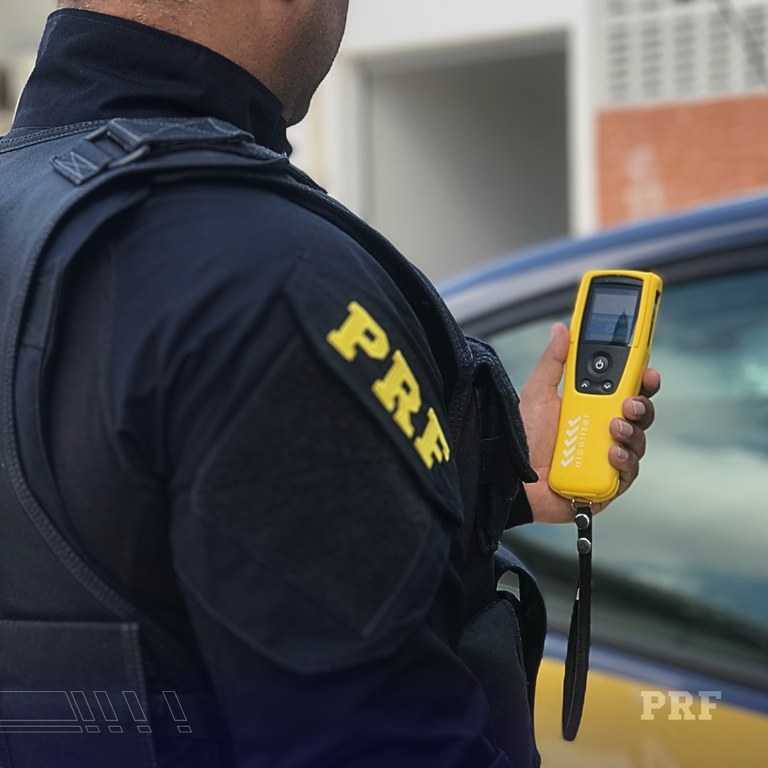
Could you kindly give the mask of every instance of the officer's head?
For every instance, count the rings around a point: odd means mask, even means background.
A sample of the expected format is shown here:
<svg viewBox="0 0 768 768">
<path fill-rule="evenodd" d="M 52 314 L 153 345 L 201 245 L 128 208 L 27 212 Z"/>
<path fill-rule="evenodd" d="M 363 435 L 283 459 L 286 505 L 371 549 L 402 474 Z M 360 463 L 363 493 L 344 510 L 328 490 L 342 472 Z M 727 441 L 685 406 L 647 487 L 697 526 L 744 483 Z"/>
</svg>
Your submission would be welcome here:
<svg viewBox="0 0 768 768">
<path fill-rule="evenodd" d="M 306 115 L 313 94 L 328 72 L 338 51 L 345 27 L 349 0 L 59 0 L 59 8 L 76 8 L 114 15 L 151 25 L 198 42 L 231 59 L 260 79 L 283 102 L 285 119 L 290 125 L 298 122 Z"/>
</svg>

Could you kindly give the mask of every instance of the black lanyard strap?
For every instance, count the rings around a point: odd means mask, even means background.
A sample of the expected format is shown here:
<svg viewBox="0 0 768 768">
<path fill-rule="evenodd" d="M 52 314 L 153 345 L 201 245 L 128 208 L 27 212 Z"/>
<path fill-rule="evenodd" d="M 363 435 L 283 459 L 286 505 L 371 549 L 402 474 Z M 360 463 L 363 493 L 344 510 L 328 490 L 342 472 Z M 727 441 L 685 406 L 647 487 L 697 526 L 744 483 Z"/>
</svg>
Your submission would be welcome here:
<svg viewBox="0 0 768 768">
<path fill-rule="evenodd" d="M 573 741 L 577 735 L 582 715 L 587 683 L 591 637 L 592 548 L 592 509 L 589 503 L 574 501 L 575 522 L 578 530 L 577 548 L 579 556 L 579 574 L 569 633 L 565 669 L 563 692 L 562 732 L 564 740 Z"/>
</svg>

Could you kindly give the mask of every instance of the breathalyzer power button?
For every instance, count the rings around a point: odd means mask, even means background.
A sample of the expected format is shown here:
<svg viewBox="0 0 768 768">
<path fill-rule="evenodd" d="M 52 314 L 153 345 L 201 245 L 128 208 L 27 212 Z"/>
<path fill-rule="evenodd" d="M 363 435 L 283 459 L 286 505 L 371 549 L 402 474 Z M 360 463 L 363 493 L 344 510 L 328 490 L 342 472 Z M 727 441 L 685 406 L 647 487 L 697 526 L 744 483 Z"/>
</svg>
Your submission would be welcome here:
<svg viewBox="0 0 768 768">
<path fill-rule="evenodd" d="M 611 366 L 611 360 L 606 354 L 599 353 L 592 358 L 590 365 L 591 368 L 596 374 L 601 375 L 607 372 Z"/>
</svg>

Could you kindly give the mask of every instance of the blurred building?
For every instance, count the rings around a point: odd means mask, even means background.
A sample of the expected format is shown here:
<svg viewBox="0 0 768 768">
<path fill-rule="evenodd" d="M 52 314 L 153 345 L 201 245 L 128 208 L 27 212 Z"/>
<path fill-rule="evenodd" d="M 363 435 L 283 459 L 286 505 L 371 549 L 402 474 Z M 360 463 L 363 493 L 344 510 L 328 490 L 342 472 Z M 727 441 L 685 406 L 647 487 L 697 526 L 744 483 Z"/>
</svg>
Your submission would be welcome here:
<svg viewBox="0 0 768 768">
<path fill-rule="evenodd" d="M 595 28 L 598 82 L 596 108 L 599 187 L 599 224 L 606 225 L 690 206 L 768 186 L 768 59 L 768 3 L 751 0 L 601 0 Z"/>
<path fill-rule="evenodd" d="M 323 109 L 311 118 L 321 126 L 323 152 L 315 152 L 316 168 L 328 185 L 384 231 L 433 277 L 442 278 L 470 265 L 546 238 L 576 234 L 768 187 L 768 76 L 766 72 L 768 1 L 744 0 L 475 0 L 471 4 L 438 0 L 367 0 L 352 4 L 349 31 L 340 61 L 322 96 Z"/>
<path fill-rule="evenodd" d="M 595 220 L 594 173 L 589 66 L 588 20 L 581 0 L 475 0 L 471 3 L 441 0 L 352 0 L 347 37 L 335 69 L 324 88 L 316 121 L 323 151 L 307 163 L 331 190 L 385 233 L 431 277 L 440 279 L 519 247 L 593 227 Z M 300 154 L 303 148 L 300 134 L 294 141 Z"/>
<path fill-rule="evenodd" d="M 13 0 L 0 0 L 0 135 L 6 132 L 9 127 L 18 96 L 32 67 L 39 37 L 46 17 L 56 6 L 56 0 L 24 0 L 20 2 Z"/>
<path fill-rule="evenodd" d="M 307 121 L 290 131 L 297 161 L 338 197 L 386 233 L 413 260 L 437 279 L 533 243 L 678 209 L 768 187 L 768 75 L 766 71 L 768 0 L 472 0 L 351 0 L 348 34 L 337 65 L 316 99 Z M 45 15 L 55 6 L 54 0 L 0 0 L 0 131 L 7 125 L 20 88 L 29 70 Z"/>
</svg>

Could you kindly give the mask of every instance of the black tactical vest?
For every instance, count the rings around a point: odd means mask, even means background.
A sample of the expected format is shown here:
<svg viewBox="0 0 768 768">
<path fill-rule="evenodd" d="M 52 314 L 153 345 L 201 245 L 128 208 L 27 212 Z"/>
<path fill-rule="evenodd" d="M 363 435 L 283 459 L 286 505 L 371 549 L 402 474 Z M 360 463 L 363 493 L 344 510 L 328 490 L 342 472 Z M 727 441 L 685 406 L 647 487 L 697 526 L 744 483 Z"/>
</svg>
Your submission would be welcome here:
<svg viewBox="0 0 768 768">
<path fill-rule="evenodd" d="M 533 691 L 545 633 L 544 604 L 530 575 L 498 544 L 522 481 L 533 482 L 516 394 L 493 350 L 464 336 L 430 283 L 380 235 L 334 201 L 283 157 L 255 144 L 248 134 L 218 119 L 117 120 L 47 130 L 0 142 L 0 354 L 0 510 L 0 768 L 108 766 L 115 768 L 224 766 L 229 763 L 201 667 L 170 634 L 88 564 L 48 517 L 60 502 L 47 465 L 40 421 L 40 401 L 45 363 L 53 342 L 58 298 L 66 268 L 101 225 L 151 196 L 154 185 L 203 178 L 230 179 L 269 188 L 327 219 L 356 240 L 389 274 L 422 323 L 446 383 L 450 435 L 461 479 L 465 513 L 462 534 L 465 626 L 457 652 L 478 678 L 490 702 L 496 741 L 517 767 L 539 765 L 532 730 Z M 509 570 L 518 573 L 521 599 L 496 589 L 500 576 Z"/>
</svg>

